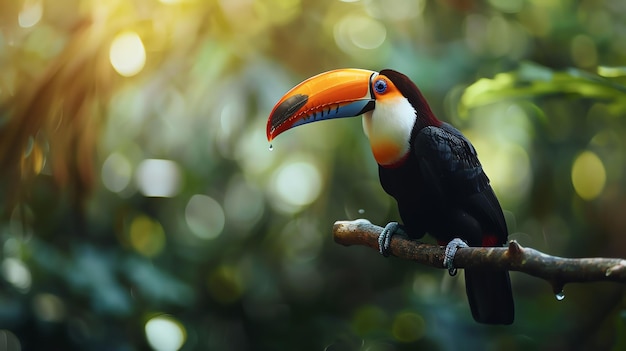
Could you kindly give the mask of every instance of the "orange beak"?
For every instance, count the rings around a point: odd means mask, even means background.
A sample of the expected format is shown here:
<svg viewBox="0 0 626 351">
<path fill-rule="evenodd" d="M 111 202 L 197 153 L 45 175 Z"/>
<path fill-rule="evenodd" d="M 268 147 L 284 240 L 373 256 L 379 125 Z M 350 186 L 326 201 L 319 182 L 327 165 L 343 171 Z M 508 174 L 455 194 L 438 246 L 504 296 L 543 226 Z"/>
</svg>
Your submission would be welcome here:
<svg viewBox="0 0 626 351">
<path fill-rule="evenodd" d="M 287 130 L 300 125 L 322 120 L 358 116 L 374 108 L 374 98 L 370 87 L 370 83 L 377 72 L 359 69 L 340 69 L 319 74 L 304 81 L 296 86 L 284 95 L 272 110 L 267 123 L 267 137 L 270 142 L 277 136 Z"/>
</svg>

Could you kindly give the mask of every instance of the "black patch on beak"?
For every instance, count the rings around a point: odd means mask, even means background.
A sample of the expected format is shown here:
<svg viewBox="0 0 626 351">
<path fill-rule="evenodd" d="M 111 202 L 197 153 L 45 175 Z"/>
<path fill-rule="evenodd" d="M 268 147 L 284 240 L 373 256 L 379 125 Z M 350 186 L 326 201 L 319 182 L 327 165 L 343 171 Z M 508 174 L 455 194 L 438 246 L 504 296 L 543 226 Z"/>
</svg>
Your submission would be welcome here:
<svg viewBox="0 0 626 351">
<path fill-rule="evenodd" d="M 271 122 L 271 128 L 275 129 L 281 125 L 285 122 L 303 106 L 307 103 L 308 99 L 307 95 L 298 94 L 290 97 L 277 106 L 274 112 L 271 117 L 270 124 Z"/>
<path fill-rule="evenodd" d="M 366 105 L 363 108 L 357 115 L 361 115 L 365 113 L 374 109 L 375 107 L 375 100 L 371 99 L 373 100 L 368 101 Z"/>
</svg>

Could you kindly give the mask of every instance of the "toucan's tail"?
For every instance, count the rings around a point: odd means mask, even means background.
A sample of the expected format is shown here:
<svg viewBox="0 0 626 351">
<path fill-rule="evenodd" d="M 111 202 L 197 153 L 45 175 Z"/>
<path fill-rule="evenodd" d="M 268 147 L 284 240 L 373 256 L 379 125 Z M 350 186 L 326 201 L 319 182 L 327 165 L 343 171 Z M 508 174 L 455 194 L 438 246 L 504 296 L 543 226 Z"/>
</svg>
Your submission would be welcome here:
<svg viewBox="0 0 626 351">
<path fill-rule="evenodd" d="M 465 269 L 465 274 L 466 290 L 473 317 L 477 322 L 488 324 L 512 324 L 514 319 L 514 305 L 509 274 L 508 271 L 474 270 L 469 270 Z"/>
</svg>

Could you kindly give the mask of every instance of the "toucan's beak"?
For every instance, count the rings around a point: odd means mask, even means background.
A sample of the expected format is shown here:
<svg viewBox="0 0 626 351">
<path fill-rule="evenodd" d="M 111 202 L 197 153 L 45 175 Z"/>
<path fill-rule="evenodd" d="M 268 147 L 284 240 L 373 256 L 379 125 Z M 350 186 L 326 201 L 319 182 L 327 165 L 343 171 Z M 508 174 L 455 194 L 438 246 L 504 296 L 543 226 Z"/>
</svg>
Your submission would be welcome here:
<svg viewBox="0 0 626 351">
<path fill-rule="evenodd" d="M 374 98 L 370 87 L 370 83 L 377 72 L 359 69 L 340 69 L 319 74 L 304 81 L 286 93 L 274 107 L 269 117 L 267 125 L 267 137 L 270 141 L 283 132 L 296 126 L 321 120 L 337 118 L 358 116 L 374 108 Z"/>
</svg>

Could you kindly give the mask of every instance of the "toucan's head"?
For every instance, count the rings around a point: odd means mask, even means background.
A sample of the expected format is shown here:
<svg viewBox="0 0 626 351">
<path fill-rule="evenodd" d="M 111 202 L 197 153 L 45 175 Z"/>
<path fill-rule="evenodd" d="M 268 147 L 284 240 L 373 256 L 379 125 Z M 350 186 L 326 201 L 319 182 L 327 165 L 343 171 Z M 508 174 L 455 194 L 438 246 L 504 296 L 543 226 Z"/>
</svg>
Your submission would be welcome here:
<svg viewBox="0 0 626 351">
<path fill-rule="evenodd" d="M 275 106 L 269 117 L 267 125 L 267 137 L 270 142 L 281 133 L 296 126 L 321 120 L 364 115 L 363 124 L 364 130 L 369 139 L 375 159 L 380 165 L 387 166 L 396 164 L 406 156 L 410 149 L 410 139 L 416 123 L 421 126 L 436 125 L 440 123 L 434 116 L 415 84 L 403 74 L 392 70 L 385 70 L 378 72 L 360 69 L 340 69 L 319 74 L 304 81 L 285 94 Z"/>
</svg>

